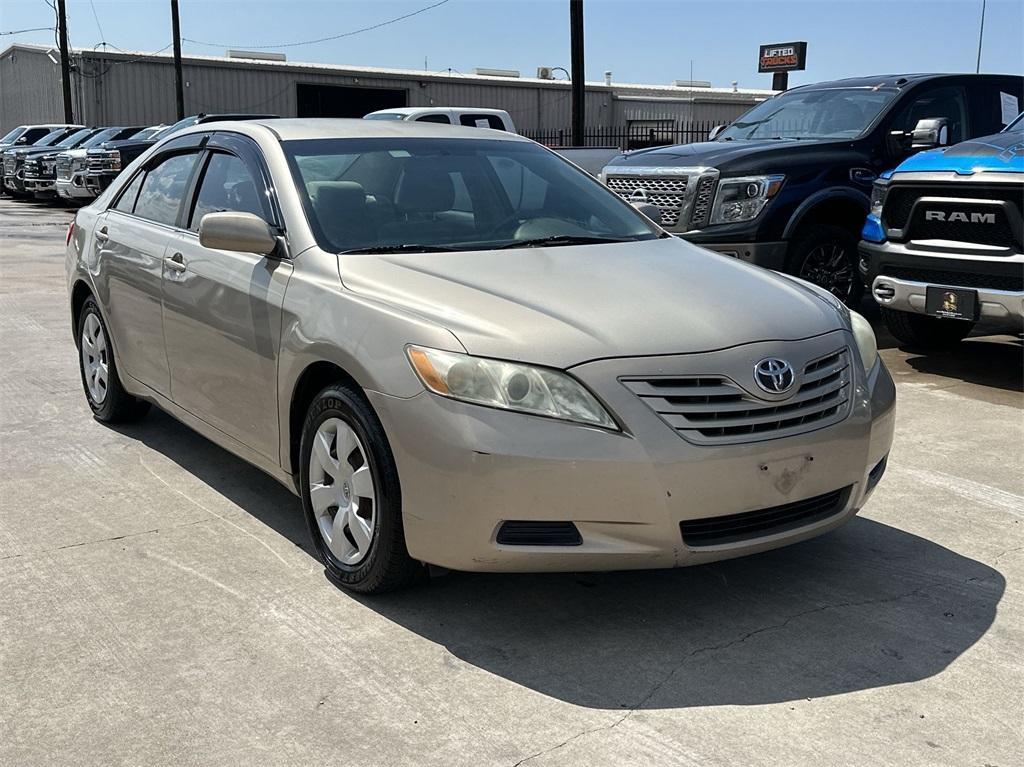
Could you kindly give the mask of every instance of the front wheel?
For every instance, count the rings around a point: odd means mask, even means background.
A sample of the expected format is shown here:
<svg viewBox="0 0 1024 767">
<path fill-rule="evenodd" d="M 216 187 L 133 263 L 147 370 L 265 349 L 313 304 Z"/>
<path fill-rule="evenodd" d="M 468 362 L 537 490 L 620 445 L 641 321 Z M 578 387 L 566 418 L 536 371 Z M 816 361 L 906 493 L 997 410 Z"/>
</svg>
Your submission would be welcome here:
<svg viewBox="0 0 1024 767">
<path fill-rule="evenodd" d="M 798 234 L 791 243 L 787 263 L 787 272 L 826 289 L 849 306 L 854 307 L 858 304 L 863 294 L 863 286 L 857 273 L 857 240 L 851 232 L 842 227 L 822 224 L 809 226 Z"/>
<path fill-rule="evenodd" d="M 945 319 L 880 307 L 881 316 L 890 333 L 899 341 L 911 347 L 929 350 L 939 350 L 952 348 L 958 344 L 971 332 L 975 323 L 970 321 Z"/>
<path fill-rule="evenodd" d="M 370 594 L 382 593 L 408 585 L 423 571 L 422 566 L 410 557 L 405 542 L 401 511 L 401 494 L 396 465 L 383 429 L 375 413 L 358 390 L 346 384 L 336 384 L 321 391 L 310 406 L 303 429 L 300 451 L 300 488 L 307 523 L 315 550 L 331 578 L 344 587 L 356 592 Z"/>
</svg>

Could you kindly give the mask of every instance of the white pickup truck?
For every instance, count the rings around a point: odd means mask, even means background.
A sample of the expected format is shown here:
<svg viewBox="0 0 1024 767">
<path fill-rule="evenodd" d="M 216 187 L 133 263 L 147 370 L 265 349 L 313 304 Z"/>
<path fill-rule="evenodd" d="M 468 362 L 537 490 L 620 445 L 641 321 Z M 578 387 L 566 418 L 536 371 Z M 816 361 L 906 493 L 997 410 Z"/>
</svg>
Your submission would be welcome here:
<svg viewBox="0 0 1024 767">
<path fill-rule="evenodd" d="M 496 129 L 512 133 L 517 132 L 509 114 L 505 110 L 468 107 L 406 107 L 380 110 L 365 115 L 363 119 L 416 121 Z"/>
</svg>

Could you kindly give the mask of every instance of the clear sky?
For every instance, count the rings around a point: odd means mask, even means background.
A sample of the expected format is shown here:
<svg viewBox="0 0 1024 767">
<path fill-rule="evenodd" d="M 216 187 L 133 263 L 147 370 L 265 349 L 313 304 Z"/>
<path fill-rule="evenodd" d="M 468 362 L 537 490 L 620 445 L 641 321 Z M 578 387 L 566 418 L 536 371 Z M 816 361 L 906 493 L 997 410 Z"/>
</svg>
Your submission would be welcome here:
<svg viewBox="0 0 1024 767">
<path fill-rule="evenodd" d="M 808 70 L 791 74 L 791 85 L 846 76 L 919 71 L 974 71 L 982 0 L 585 0 L 586 79 L 600 80 L 607 69 L 621 82 L 665 83 L 689 78 L 692 59 L 694 78 L 725 87 L 735 79 L 743 87 L 770 87 L 770 75 L 756 74 L 757 45 L 766 42 L 808 41 Z M 432 9 L 378 29 L 327 42 L 278 49 L 291 60 L 421 69 L 471 71 L 475 67 L 514 69 L 531 76 L 540 65 L 569 67 L 568 0 L 449 0 Z M 184 44 L 184 52 L 223 55 L 226 47 L 243 48 L 301 41 L 349 32 L 416 11 L 439 0 L 180 0 L 182 36 L 216 45 Z M 103 40 L 122 49 L 154 51 L 170 45 L 169 0 L 67 0 L 71 45 L 91 48 Z M 988 0 L 981 71 L 1024 73 L 1024 1 Z M 53 25 L 53 13 L 46 0 L 0 0 L 0 32 Z M 0 50 L 12 42 L 52 44 L 52 31 L 0 35 Z"/>
</svg>

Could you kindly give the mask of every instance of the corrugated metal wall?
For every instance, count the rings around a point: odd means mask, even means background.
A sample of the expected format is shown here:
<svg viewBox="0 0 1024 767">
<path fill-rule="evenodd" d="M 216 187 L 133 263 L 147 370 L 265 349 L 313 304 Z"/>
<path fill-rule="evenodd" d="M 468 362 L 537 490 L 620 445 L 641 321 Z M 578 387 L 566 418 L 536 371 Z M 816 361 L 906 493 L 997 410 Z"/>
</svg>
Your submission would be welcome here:
<svg viewBox="0 0 1024 767">
<path fill-rule="evenodd" d="M 296 84 L 301 83 L 398 89 L 406 92 L 408 106 L 471 106 L 501 108 L 509 111 L 521 131 L 566 129 L 570 123 L 570 88 L 568 83 L 504 82 L 482 81 L 441 74 L 420 77 L 386 73 L 341 72 L 320 66 L 272 65 L 243 61 L 205 61 L 185 58 L 185 113 L 224 111 L 272 113 L 286 117 L 297 116 Z M 79 68 L 73 79 L 78 120 L 93 125 L 166 123 L 175 120 L 173 63 L 166 57 L 137 59 L 88 51 L 74 54 Z M 667 98 L 652 91 L 650 97 L 634 88 L 627 92 L 614 87 L 588 87 L 585 122 L 588 128 L 626 126 L 633 120 L 670 119 L 677 121 L 730 121 L 756 102 L 750 94 L 694 94 L 694 99 Z M 61 113 L 59 71 L 43 53 L 16 47 L 0 61 L 0 124 L 59 119 Z"/>
<path fill-rule="evenodd" d="M 28 123 L 40 123 L 63 122 L 64 117 L 59 68 L 42 52 L 15 48 L 6 56 L 0 59 L 0 137 L 18 125 Z"/>
</svg>

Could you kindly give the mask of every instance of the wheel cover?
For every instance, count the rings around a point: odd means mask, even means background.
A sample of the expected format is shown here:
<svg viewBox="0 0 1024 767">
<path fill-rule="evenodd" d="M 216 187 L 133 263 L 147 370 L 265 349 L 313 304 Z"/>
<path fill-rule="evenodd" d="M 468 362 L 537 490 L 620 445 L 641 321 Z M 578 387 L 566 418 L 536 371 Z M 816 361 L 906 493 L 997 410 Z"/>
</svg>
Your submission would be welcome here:
<svg viewBox="0 0 1024 767">
<path fill-rule="evenodd" d="M 331 417 L 321 424 L 313 438 L 308 475 L 310 500 L 321 537 L 333 556 L 346 565 L 356 565 L 367 556 L 372 545 L 376 527 L 375 485 L 366 450 L 352 428 L 340 419 Z"/>
<path fill-rule="evenodd" d="M 854 278 L 853 265 L 843 244 L 829 243 L 820 245 L 811 250 L 804 260 L 798 276 L 828 290 L 840 299 L 846 300 L 851 292 Z"/>
<path fill-rule="evenodd" d="M 80 341 L 82 366 L 88 392 L 91 399 L 95 405 L 102 405 L 106 398 L 108 392 L 109 372 L 109 356 L 108 345 L 102 325 L 96 313 L 89 313 L 84 321 Z"/>
</svg>

